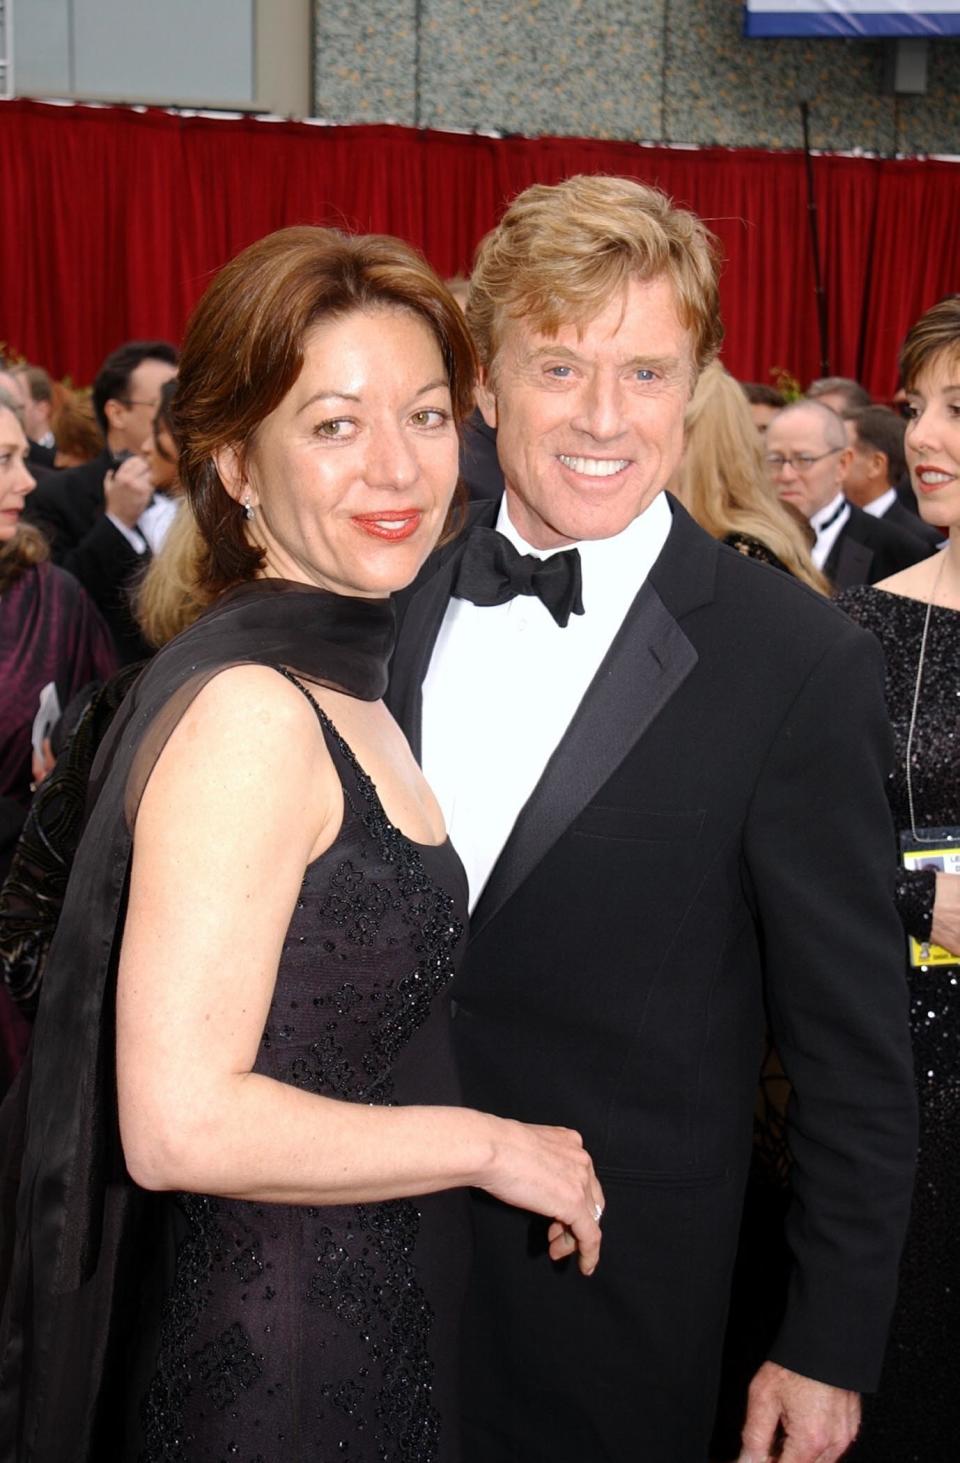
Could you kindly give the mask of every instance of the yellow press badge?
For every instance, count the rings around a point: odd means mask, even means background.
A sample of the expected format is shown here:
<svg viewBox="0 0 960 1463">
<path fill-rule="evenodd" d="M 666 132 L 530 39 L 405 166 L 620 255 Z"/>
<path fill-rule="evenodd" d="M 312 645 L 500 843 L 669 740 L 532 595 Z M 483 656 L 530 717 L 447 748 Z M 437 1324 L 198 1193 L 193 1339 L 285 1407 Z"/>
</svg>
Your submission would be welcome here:
<svg viewBox="0 0 960 1463">
<path fill-rule="evenodd" d="M 908 870 L 930 870 L 960 875 L 960 828 L 921 829 L 915 838 L 909 830 L 900 834 L 902 864 Z M 957 963 L 957 956 L 935 944 L 924 944 L 908 936 L 910 966 L 914 967 L 927 966 L 953 965 Z"/>
</svg>

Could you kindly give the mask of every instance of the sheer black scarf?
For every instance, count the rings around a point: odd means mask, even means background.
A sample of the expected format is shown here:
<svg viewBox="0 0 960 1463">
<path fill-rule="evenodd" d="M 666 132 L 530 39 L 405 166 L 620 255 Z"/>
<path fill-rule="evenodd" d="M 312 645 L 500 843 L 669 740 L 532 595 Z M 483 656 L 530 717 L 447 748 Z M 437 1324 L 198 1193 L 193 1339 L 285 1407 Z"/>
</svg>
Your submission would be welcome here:
<svg viewBox="0 0 960 1463">
<path fill-rule="evenodd" d="M 68 1437 L 75 1463 L 103 1452 L 105 1418 L 118 1404 L 112 1379 L 120 1363 L 136 1285 L 138 1247 L 148 1222 L 150 1198 L 132 1184 L 123 1162 L 117 1118 L 113 1015 L 117 958 L 125 911 L 133 829 L 140 798 L 162 748 L 192 699 L 213 676 L 230 666 L 250 663 L 285 667 L 308 680 L 368 701 L 382 696 L 395 633 L 391 601 L 345 597 L 304 585 L 264 579 L 229 592 L 150 662 L 117 713 L 93 766 L 87 819 L 58 927 L 49 951 L 30 1059 L 0 1114 L 0 1138 L 5 1140 L 1 1251 L 9 1273 L 0 1328 L 0 1459 L 55 1463 Z"/>
</svg>

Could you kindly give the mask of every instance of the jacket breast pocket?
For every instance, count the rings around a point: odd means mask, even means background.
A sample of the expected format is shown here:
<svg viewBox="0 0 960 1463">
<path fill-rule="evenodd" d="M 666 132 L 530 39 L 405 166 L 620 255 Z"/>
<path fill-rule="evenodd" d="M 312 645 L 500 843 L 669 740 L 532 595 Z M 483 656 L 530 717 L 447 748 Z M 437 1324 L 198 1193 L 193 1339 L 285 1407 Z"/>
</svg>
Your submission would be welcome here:
<svg viewBox="0 0 960 1463">
<path fill-rule="evenodd" d="M 681 841 L 692 842 L 700 836 L 705 816 L 705 810 L 645 810 L 629 807 L 590 804 L 572 824 L 572 833 L 589 838 L 604 838 L 655 843 Z"/>
<path fill-rule="evenodd" d="M 726 1183 L 730 1177 L 730 1169 L 725 1166 L 717 1166 L 704 1170 L 649 1170 L 617 1167 L 598 1164 L 596 1172 L 603 1186 L 651 1187 L 682 1190 L 714 1187 Z"/>
</svg>

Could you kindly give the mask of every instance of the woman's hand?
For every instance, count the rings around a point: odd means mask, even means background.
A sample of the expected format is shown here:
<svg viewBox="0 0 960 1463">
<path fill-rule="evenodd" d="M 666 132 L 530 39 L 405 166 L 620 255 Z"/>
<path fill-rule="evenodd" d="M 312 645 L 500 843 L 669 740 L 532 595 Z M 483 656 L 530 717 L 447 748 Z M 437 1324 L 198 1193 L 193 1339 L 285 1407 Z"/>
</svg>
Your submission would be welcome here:
<svg viewBox="0 0 960 1463">
<path fill-rule="evenodd" d="M 478 1185 L 504 1202 L 554 1220 L 547 1233 L 551 1259 L 561 1260 L 579 1251 L 578 1266 L 584 1275 L 592 1274 L 598 1262 L 601 1240 L 599 1219 L 604 1207 L 604 1195 L 580 1135 L 569 1129 L 495 1119 L 494 1150 L 489 1172 L 478 1179 Z"/>
<path fill-rule="evenodd" d="M 945 949 L 960 958 L 960 875 L 938 872 L 936 876 L 936 889 L 931 930 L 931 942 Z"/>
</svg>

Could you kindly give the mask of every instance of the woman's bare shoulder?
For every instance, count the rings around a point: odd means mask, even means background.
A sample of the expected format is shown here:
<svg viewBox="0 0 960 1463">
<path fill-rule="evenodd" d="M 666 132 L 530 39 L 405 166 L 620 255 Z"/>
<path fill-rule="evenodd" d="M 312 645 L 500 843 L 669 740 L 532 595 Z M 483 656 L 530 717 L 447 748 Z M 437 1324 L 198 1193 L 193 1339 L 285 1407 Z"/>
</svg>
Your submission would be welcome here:
<svg viewBox="0 0 960 1463">
<path fill-rule="evenodd" d="M 322 822 L 326 790 L 335 802 L 339 786 L 313 707 L 301 690 L 273 668 L 244 663 L 223 669 L 204 684 L 184 711 L 158 757 L 146 791 L 145 804 L 187 807 L 183 792 L 204 805 L 246 803 L 265 812 L 269 805 L 287 805 L 310 788 L 310 801 L 319 798 L 317 812 Z"/>
<path fill-rule="evenodd" d="M 271 737 L 304 739 L 313 745 L 318 743 L 316 711 L 305 693 L 273 667 L 255 664 L 240 664 L 224 668 L 204 684 L 185 711 L 180 725 L 188 731 L 200 732 L 218 741 L 237 737 L 262 739 Z"/>
</svg>

